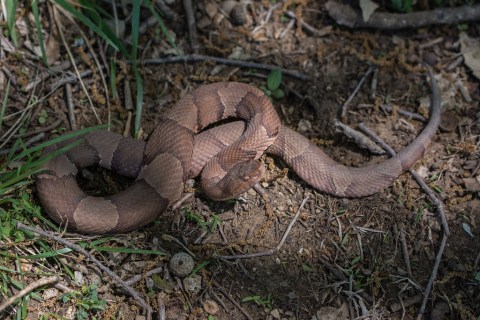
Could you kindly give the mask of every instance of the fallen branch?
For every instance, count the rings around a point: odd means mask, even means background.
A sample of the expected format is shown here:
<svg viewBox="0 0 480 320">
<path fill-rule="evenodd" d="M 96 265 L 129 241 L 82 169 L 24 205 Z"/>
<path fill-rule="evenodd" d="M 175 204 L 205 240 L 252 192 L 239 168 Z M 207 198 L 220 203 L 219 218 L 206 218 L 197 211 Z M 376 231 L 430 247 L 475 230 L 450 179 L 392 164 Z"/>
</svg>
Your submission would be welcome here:
<svg viewBox="0 0 480 320">
<path fill-rule="evenodd" d="M 20 222 L 17 222 L 17 228 L 25 231 L 32 232 L 53 240 L 60 243 L 65 246 L 73 250 L 78 252 L 86 257 L 91 261 L 97 265 L 100 269 L 106 273 L 111 277 L 119 284 L 143 307 L 147 314 L 147 319 L 151 317 L 152 309 L 147 303 L 139 294 L 138 292 L 129 285 L 115 273 L 105 266 L 98 260 L 94 257 L 87 251 L 78 245 L 40 229 L 35 228 L 25 225 Z"/>
<path fill-rule="evenodd" d="M 163 64 L 184 63 L 188 63 L 210 61 L 221 64 L 240 67 L 247 68 L 253 68 L 272 71 L 270 70 L 278 69 L 277 66 L 270 65 L 241 60 L 236 60 L 224 58 L 194 54 L 190 55 L 175 56 L 164 58 L 139 60 L 137 64 Z M 283 75 L 292 77 L 300 80 L 307 81 L 311 80 L 310 76 L 303 74 L 299 72 L 281 68 L 280 69 Z"/>
<path fill-rule="evenodd" d="M 1 313 L 8 307 L 15 303 L 20 299 L 34 290 L 45 285 L 57 282 L 61 279 L 57 276 L 51 276 L 53 277 L 42 278 L 32 283 L 31 283 L 25 287 L 16 294 L 7 299 L 5 302 L 0 305 L 0 313 Z"/>
<path fill-rule="evenodd" d="M 423 11 L 401 14 L 397 14 L 380 12 L 376 12 L 371 15 L 368 21 L 364 21 L 361 12 L 354 9 L 351 6 L 340 3 L 335 0 L 329 0 L 325 5 L 329 15 L 339 24 L 352 28 L 373 28 L 385 30 L 391 30 L 422 27 L 430 25 L 447 24 L 456 24 L 467 21 L 480 20 L 480 5 L 464 6 L 453 8 L 440 8 L 428 11 Z"/>
</svg>

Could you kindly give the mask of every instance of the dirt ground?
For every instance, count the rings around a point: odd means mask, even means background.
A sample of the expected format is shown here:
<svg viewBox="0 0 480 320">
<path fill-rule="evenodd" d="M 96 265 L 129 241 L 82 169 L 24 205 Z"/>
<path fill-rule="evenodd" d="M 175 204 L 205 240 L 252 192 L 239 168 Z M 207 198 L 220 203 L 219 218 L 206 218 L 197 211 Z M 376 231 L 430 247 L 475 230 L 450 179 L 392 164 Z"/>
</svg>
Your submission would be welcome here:
<svg viewBox="0 0 480 320">
<path fill-rule="evenodd" d="M 114 236 L 107 244 L 111 246 L 164 250 L 169 255 L 158 257 L 148 255 L 106 252 L 95 255 L 123 279 L 161 267 L 163 271 L 154 276 L 147 276 L 134 287 L 147 297 L 156 311 L 164 304 L 167 319 L 247 319 L 242 310 L 253 319 L 413 319 L 417 317 L 442 238 L 443 230 L 434 204 L 409 173 L 403 174 L 388 188 L 372 196 L 356 199 L 341 198 L 317 192 L 304 182 L 279 159 L 267 155 L 262 158 L 268 169 L 262 185 L 271 200 L 271 211 L 259 194 L 251 190 L 235 201 L 217 203 L 205 197 L 195 181 L 185 191 L 196 191 L 177 209 L 168 211 L 153 224 L 128 234 Z M 310 80 L 300 80 L 283 74 L 282 86 L 287 97 L 273 100 L 284 125 L 296 130 L 314 141 L 334 159 L 348 166 L 361 166 L 382 161 L 386 156 L 373 156 L 333 126 L 342 106 L 371 66 L 375 67 L 376 91 L 372 97 L 372 75 L 368 77 L 349 105 L 348 113 L 341 121 L 354 128 L 362 121 L 395 149 L 400 150 L 418 135 L 425 123 L 398 114 L 398 108 L 428 117 L 430 91 L 422 61 L 432 64 L 441 91 L 443 120 L 453 122 L 453 129 L 445 123 L 424 155 L 414 166 L 444 206 L 450 234 L 425 310 L 424 319 L 477 319 L 480 315 L 480 281 L 474 279 L 480 270 L 480 151 L 479 81 L 462 61 L 456 63 L 461 54 L 460 33 L 465 32 L 472 38 L 479 38 L 480 29 L 474 23 L 465 25 L 464 32 L 457 26 L 439 26 L 390 32 L 372 29 L 354 30 L 339 26 L 326 13 L 323 1 L 290 1 L 275 7 L 270 1 L 252 2 L 246 8 L 243 24 L 236 27 L 221 9 L 224 3 L 218 0 L 196 2 L 198 54 L 253 61 L 293 70 L 309 76 Z M 185 93 L 205 83 L 220 81 L 239 81 L 258 86 L 266 85 L 266 71 L 201 61 L 196 63 L 148 64 L 140 67 L 144 88 L 143 138 L 147 138 L 161 114 Z M 65 36 L 80 69 L 94 71 L 84 81 L 102 124 L 111 121 L 113 131 L 121 133 L 132 123 L 125 101 L 128 86 L 135 93 L 130 66 L 120 61 L 116 79 L 118 94 L 107 109 L 105 90 L 91 54 L 85 46 L 72 47 L 79 30 L 65 27 Z M 106 310 L 90 314 L 98 319 L 141 319 L 139 306 L 107 276 L 80 255 L 71 253 L 65 257 L 71 264 L 79 263 L 84 283 L 99 282 L 99 297 L 107 301 Z M 39 62 L 32 62 L 10 55 L 0 63 L 19 81 L 9 97 L 9 106 L 21 110 L 30 93 L 21 89 L 45 70 Z M 31 121 L 27 131 L 45 127 L 60 119 L 59 127 L 70 131 L 64 84 L 35 108 L 33 119 L 45 111 L 47 122 Z M 175 52 L 154 25 L 140 37 L 141 59 L 155 59 Z M 180 280 L 169 274 L 167 266 L 170 256 L 187 248 L 194 256 L 195 266 L 203 265 L 195 276 Z M 191 53 L 181 0 L 170 6 L 177 19 L 165 21 L 166 28 L 172 32 L 178 51 Z M 71 86 L 77 128 L 98 124 L 82 87 L 75 81 Z M 45 310 L 70 318 L 77 308 L 73 302 L 32 301 L 29 309 L 33 320 Z M 304 207 L 279 251 L 262 257 L 228 260 L 214 257 L 260 252 L 275 248 L 304 200 Z M 59 73 L 39 82 L 35 94 L 42 96 L 63 77 Z M 288 10 L 320 32 L 313 34 L 285 15 Z M 69 60 L 64 46 L 59 41 L 56 65 Z M 58 136 L 58 131 L 49 130 L 44 140 Z M 384 111 L 381 105 L 393 105 L 393 113 Z M 101 48 L 92 35 L 91 46 Z M 211 221 L 222 220 L 215 229 Z M 13 118 L 4 124 L 13 125 Z"/>
</svg>

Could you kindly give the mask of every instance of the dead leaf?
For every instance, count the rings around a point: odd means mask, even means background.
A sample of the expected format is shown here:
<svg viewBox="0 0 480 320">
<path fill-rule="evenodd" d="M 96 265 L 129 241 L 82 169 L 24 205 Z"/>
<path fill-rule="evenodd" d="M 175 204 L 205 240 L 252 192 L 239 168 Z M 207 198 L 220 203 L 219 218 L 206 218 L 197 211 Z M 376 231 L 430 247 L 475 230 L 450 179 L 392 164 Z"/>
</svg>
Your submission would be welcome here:
<svg viewBox="0 0 480 320">
<path fill-rule="evenodd" d="M 465 32 L 461 32 L 460 34 L 461 52 L 464 58 L 466 64 L 473 72 L 474 76 L 480 79 L 480 41 L 477 39 L 469 37 Z"/>
<path fill-rule="evenodd" d="M 374 2 L 370 0 L 360 0 L 359 3 L 362 13 L 363 21 L 366 22 L 370 19 L 371 16 L 379 6 Z"/>
</svg>

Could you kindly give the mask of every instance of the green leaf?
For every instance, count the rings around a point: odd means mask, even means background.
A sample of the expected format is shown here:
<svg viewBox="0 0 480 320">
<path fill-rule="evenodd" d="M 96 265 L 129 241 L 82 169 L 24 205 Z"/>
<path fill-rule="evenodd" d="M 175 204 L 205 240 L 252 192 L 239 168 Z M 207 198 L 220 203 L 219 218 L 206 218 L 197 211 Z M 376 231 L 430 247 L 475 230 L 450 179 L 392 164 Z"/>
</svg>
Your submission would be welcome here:
<svg viewBox="0 0 480 320">
<path fill-rule="evenodd" d="M 480 283 L 480 272 L 477 272 L 475 278 L 476 281 Z"/>
<path fill-rule="evenodd" d="M 282 77 L 281 70 L 278 68 L 274 69 L 273 69 L 267 78 L 267 86 L 270 91 L 274 91 L 274 90 L 278 89 L 281 83 Z"/>
<path fill-rule="evenodd" d="M 285 95 L 284 91 L 282 89 L 278 88 L 272 92 L 272 96 L 277 99 L 280 99 L 284 97 Z"/>
</svg>

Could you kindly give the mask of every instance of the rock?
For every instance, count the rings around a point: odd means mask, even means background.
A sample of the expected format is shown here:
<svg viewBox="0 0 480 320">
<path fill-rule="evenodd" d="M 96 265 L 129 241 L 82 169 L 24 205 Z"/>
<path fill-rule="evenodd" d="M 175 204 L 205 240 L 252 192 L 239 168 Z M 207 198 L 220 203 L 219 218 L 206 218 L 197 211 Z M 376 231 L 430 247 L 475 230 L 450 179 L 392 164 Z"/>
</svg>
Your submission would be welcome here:
<svg viewBox="0 0 480 320">
<path fill-rule="evenodd" d="M 219 311 L 219 307 L 217 303 L 215 301 L 208 299 L 206 299 L 203 303 L 203 309 L 209 314 L 214 315 Z"/>
<path fill-rule="evenodd" d="M 275 309 L 271 311 L 270 314 L 274 319 L 279 319 L 281 318 L 280 313 L 278 309 Z"/>
</svg>

